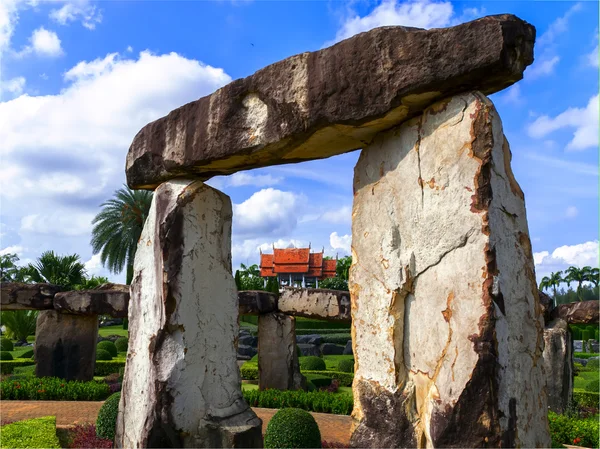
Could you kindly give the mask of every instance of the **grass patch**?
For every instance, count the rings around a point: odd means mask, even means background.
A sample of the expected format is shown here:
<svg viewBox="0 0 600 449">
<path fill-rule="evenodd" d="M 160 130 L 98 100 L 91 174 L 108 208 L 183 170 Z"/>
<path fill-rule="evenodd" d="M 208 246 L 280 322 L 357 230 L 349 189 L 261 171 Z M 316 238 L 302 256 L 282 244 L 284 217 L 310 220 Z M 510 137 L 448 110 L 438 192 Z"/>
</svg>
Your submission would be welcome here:
<svg viewBox="0 0 600 449">
<path fill-rule="evenodd" d="M 581 372 L 576 376 L 574 378 L 574 388 L 579 389 L 585 389 L 585 386 L 591 381 L 595 380 L 600 383 L 600 371 L 591 371 L 589 372 Z"/>
<path fill-rule="evenodd" d="M 53 415 L 47 417 L 37 418 L 8 424 L 0 427 L 0 448 L 61 448 L 59 440 L 56 434 L 56 419 Z"/>
<path fill-rule="evenodd" d="M 600 353 L 582 352 L 574 352 L 573 355 L 574 358 L 587 359 L 594 357 L 599 357 L 600 355 Z"/>
<path fill-rule="evenodd" d="M 243 391 L 258 390 L 259 386 L 257 384 L 243 383 L 242 384 L 242 389 Z"/>
<path fill-rule="evenodd" d="M 332 371 L 337 371 L 338 365 L 341 360 L 353 360 L 355 356 L 351 355 L 325 355 L 327 356 L 323 356 L 323 360 L 324 360 L 326 365 L 326 369 Z"/>
<path fill-rule="evenodd" d="M 14 359 L 20 358 L 22 354 L 23 354 L 32 350 L 33 348 L 34 347 L 30 347 L 26 346 L 27 347 L 20 347 L 10 352 Z"/>
<path fill-rule="evenodd" d="M 100 327 L 99 330 L 99 335 L 102 337 L 107 337 L 111 335 L 116 335 L 128 338 L 129 335 L 128 330 L 123 329 L 122 325 L 115 325 L 113 326 Z"/>
</svg>

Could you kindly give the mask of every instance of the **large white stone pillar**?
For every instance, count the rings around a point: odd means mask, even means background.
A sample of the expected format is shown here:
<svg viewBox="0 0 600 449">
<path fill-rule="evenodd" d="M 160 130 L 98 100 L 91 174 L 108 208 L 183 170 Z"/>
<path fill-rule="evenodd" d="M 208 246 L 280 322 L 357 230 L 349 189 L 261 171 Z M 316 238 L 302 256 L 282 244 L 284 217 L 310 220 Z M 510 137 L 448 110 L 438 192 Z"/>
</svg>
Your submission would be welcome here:
<svg viewBox="0 0 600 449">
<path fill-rule="evenodd" d="M 542 353 L 543 331 L 523 194 L 510 169 L 511 155 L 498 114 L 490 101 L 480 93 L 467 93 L 441 101 L 398 128 L 383 132 L 363 150 L 355 169 L 352 235 L 353 263 L 350 274 L 352 302 L 353 344 L 356 366 L 353 390 L 355 397 L 353 447 L 550 447 Z"/>
<path fill-rule="evenodd" d="M 234 343 L 238 335 L 238 304 L 236 287 L 231 272 L 231 227 L 232 211 L 229 197 L 199 181 L 173 180 L 161 184 L 155 192 L 150 211 L 136 253 L 129 311 L 130 343 L 117 424 L 116 446 L 129 448 L 150 447 L 262 447 L 261 422 L 243 399 Z"/>
</svg>

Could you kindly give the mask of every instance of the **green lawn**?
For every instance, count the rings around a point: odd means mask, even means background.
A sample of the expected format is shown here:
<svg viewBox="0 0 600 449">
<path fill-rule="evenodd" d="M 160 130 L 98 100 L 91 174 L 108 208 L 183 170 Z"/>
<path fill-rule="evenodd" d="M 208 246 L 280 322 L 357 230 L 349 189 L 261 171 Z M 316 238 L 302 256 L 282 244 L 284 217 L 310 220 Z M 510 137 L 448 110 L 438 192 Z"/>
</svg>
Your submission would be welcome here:
<svg viewBox="0 0 600 449">
<path fill-rule="evenodd" d="M 242 391 L 258 390 L 258 384 L 242 383 Z M 352 388 L 350 387 L 339 387 L 337 392 L 334 394 L 347 394 L 352 395 Z"/>
<path fill-rule="evenodd" d="M 20 358 L 20 356 L 26 352 L 33 350 L 33 347 L 17 347 L 12 351 L 10 351 L 10 352 L 13 357 L 13 359 Z"/>
<path fill-rule="evenodd" d="M 576 376 L 574 378 L 574 388 L 583 389 L 590 381 L 595 380 L 600 382 L 600 371 L 593 372 L 581 372 Z"/>
<path fill-rule="evenodd" d="M 353 360 L 354 356 L 352 355 L 327 355 L 322 357 L 325 362 L 327 370 L 336 371 L 339 363 L 342 360 Z"/>
<path fill-rule="evenodd" d="M 101 327 L 99 329 L 99 335 L 103 337 L 106 337 L 110 335 L 117 335 L 128 338 L 128 330 L 124 330 L 121 325 L 113 325 L 115 326 L 111 326 Z"/>
</svg>

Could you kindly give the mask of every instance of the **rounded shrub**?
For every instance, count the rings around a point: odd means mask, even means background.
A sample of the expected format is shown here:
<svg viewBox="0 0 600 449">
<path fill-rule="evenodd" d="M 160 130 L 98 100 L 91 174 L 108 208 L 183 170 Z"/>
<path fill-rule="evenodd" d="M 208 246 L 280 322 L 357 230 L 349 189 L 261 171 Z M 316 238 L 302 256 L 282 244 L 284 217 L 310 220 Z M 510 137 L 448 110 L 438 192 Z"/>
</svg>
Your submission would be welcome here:
<svg viewBox="0 0 600 449">
<path fill-rule="evenodd" d="M 113 440 L 115 436 L 116 425 L 119 403 L 121 393 L 118 392 L 111 395 L 100 408 L 96 422 L 96 435 L 101 438 Z"/>
<path fill-rule="evenodd" d="M 118 352 L 127 352 L 128 348 L 128 339 L 124 337 L 120 337 L 114 343 L 116 347 Z"/>
<path fill-rule="evenodd" d="M 13 357 L 11 353 L 7 351 L 0 351 L 0 360 L 13 360 Z"/>
<path fill-rule="evenodd" d="M 252 362 L 256 362 L 257 364 L 258 360 L 258 353 L 254 355 L 250 360 Z"/>
<path fill-rule="evenodd" d="M 600 366 L 599 359 L 597 358 L 589 358 L 586 367 L 587 369 L 598 370 Z"/>
<path fill-rule="evenodd" d="M 348 373 L 353 373 L 354 371 L 354 360 L 352 359 L 343 359 L 345 360 L 341 360 L 338 364 L 338 371 Z"/>
<path fill-rule="evenodd" d="M 582 330 L 581 334 L 582 338 L 582 340 L 587 342 L 591 337 L 591 333 L 589 330 L 585 329 L 586 330 Z"/>
<path fill-rule="evenodd" d="M 264 444 L 264 448 L 321 448 L 321 435 L 317 423 L 310 413 L 304 410 L 295 408 L 285 408 L 278 411 L 270 420 L 265 433 Z"/>
<path fill-rule="evenodd" d="M 34 351 L 32 350 L 28 350 L 19 356 L 19 358 L 28 359 L 33 357 L 34 355 Z"/>
<path fill-rule="evenodd" d="M 299 362 L 301 370 L 326 370 L 326 365 L 324 361 L 320 358 L 315 356 L 308 356 L 299 358 Z"/>
<path fill-rule="evenodd" d="M 596 392 L 596 393 L 600 392 L 600 385 L 597 379 L 595 380 L 593 380 L 586 384 L 585 389 L 586 391 L 591 392 Z"/>
<path fill-rule="evenodd" d="M 97 344 L 97 349 L 102 349 L 108 352 L 112 357 L 116 357 L 118 355 L 118 351 L 116 345 L 112 342 L 108 340 L 104 340 Z"/>
<path fill-rule="evenodd" d="M 317 390 L 315 385 L 311 380 L 307 380 L 307 389 L 309 392 Z"/>
<path fill-rule="evenodd" d="M 113 360 L 112 359 L 112 355 L 107 351 L 103 349 L 99 349 L 99 347 L 96 351 L 96 360 L 105 361 Z"/>
<path fill-rule="evenodd" d="M 7 338 L 1 338 L 0 341 L 0 350 L 3 351 L 12 351 L 15 349 L 11 340 Z"/>
</svg>

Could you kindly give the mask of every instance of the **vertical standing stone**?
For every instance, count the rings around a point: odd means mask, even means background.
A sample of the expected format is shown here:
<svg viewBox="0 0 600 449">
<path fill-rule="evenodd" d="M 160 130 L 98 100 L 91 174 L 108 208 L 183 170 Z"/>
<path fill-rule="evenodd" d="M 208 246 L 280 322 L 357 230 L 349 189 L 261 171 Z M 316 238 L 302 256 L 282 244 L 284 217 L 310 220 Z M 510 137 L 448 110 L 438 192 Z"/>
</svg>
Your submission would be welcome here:
<svg viewBox="0 0 600 449">
<path fill-rule="evenodd" d="M 300 372 L 296 347 L 295 318 L 280 313 L 259 314 L 258 325 L 259 350 L 258 355 L 259 377 L 259 390 L 268 389 L 289 390 L 306 389 L 306 380 Z"/>
<path fill-rule="evenodd" d="M 355 169 L 352 235 L 353 257 L 350 279 L 352 302 L 353 346 L 357 366 L 353 387 L 355 401 L 353 447 L 547 447 L 550 443 L 546 413 L 545 378 L 542 367 L 543 329 L 523 194 L 510 169 L 511 154 L 496 110 L 487 98 L 478 92 L 451 97 L 426 109 L 424 113 L 399 127 L 380 134 L 362 153 Z"/>
<path fill-rule="evenodd" d="M 53 310 L 39 311 L 36 324 L 35 351 L 36 368 L 34 373 L 39 377 L 57 377 L 69 380 L 89 381 L 93 380 L 98 332 L 98 315 L 83 316 L 64 313 Z"/>
<path fill-rule="evenodd" d="M 573 389 L 573 378 L 572 339 L 566 321 L 559 318 L 549 323 L 544 330 L 544 340 L 545 344 L 543 354 L 547 382 L 548 404 L 549 409 L 556 413 L 563 414 L 571 402 Z"/>
<path fill-rule="evenodd" d="M 117 447 L 261 447 L 261 422 L 243 399 L 234 343 L 239 331 L 237 293 L 231 270 L 231 226 L 232 212 L 230 200 L 226 195 L 198 181 L 176 180 L 163 183 L 155 192 L 150 211 L 136 253 L 129 311 L 129 350 L 117 422 L 116 443 Z"/>
</svg>

